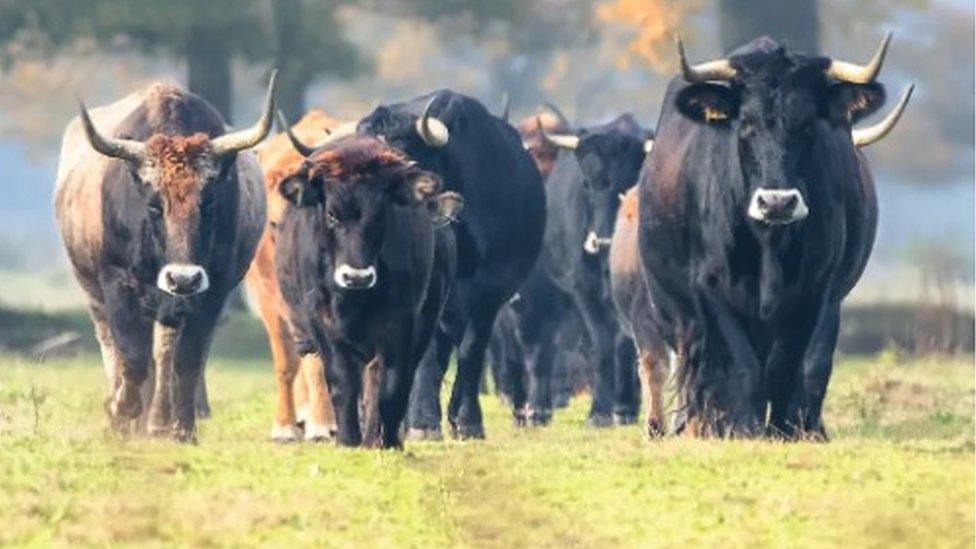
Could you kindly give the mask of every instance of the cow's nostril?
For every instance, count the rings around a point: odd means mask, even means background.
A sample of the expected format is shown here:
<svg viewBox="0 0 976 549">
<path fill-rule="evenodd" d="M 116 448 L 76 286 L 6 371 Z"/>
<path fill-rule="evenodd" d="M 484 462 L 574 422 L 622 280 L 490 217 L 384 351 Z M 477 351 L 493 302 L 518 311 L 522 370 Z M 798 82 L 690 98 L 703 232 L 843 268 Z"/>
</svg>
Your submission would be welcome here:
<svg viewBox="0 0 976 549">
<path fill-rule="evenodd" d="M 764 211 L 768 209 L 768 204 L 761 194 L 757 196 L 757 204 L 760 209 Z"/>
<path fill-rule="evenodd" d="M 176 278 L 172 272 L 166 272 L 165 275 L 165 279 L 167 283 L 170 287 L 175 287 L 177 284 Z"/>
<path fill-rule="evenodd" d="M 195 286 L 197 286 L 200 282 L 202 278 L 202 273 L 198 272 L 192 275 L 190 279 L 190 285 Z"/>
<path fill-rule="evenodd" d="M 790 210 L 794 209 L 797 205 L 798 200 L 796 195 L 794 194 L 789 196 L 785 202 L 785 208 Z"/>
</svg>

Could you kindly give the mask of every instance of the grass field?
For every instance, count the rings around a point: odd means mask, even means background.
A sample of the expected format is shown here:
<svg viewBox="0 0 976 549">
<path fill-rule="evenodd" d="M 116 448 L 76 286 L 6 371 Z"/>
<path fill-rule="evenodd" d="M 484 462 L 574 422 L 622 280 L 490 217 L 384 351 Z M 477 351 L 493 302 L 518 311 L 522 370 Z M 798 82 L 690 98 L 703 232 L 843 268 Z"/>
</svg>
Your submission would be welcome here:
<svg viewBox="0 0 976 549">
<path fill-rule="evenodd" d="M 198 447 L 144 439 L 121 440 L 108 431 L 101 411 L 102 373 L 94 356 L 39 364 L 11 356 L 0 356 L 0 545 L 240 545 L 584 547 L 711 546 L 855 546 L 972 547 L 974 524 L 974 371 L 970 359 L 899 362 L 892 357 L 841 362 L 830 391 L 827 416 L 834 441 L 827 444 L 672 439 L 649 443 L 641 440 L 636 427 L 594 432 L 584 428 L 585 398 L 558 413 L 552 428 L 517 431 L 495 398 L 485 396 L 488 442 L 409 443 L 405 452 L 344 450 L 327 445 L 276 446 L 266 441 L 273 403 L 271 367 L 257 361 L 217 359 L 208 372 L 215 417 L 202 424 Z"/>
</svg>

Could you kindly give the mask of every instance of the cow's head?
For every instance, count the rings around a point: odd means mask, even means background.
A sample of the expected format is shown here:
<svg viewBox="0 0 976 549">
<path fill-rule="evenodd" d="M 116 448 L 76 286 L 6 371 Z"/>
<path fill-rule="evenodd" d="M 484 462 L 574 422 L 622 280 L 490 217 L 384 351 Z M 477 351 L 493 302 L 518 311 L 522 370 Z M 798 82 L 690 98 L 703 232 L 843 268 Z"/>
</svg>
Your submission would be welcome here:
<svg viewBox="0 0 976 549">
<path fill-rule="evenodd" d="M 638 175 L 646 154 L 653 146 L 652 134 L 640 128 L 630 115 L 622 115 L 610 123 L 582 129 L 574 133 L 551 133 L 545 130 L 540 120 L 539 125 L 546 139 L 551 143 L 574 154 L 583 176 L 584 198 L 588 215 L 587 238 L 582 244 L 587 253 L 596 254 L 609 248 L 614 225 L 622 194 L 636 184 Z"/>
<path fill-rule="evenodd" d="M 730 58 L 689 65 L 679 39 L 678 45 L 683 76 L 689 84 L 676 95 L 676 106 L 683 115 L 697 122 L 730 132 L 735 136 L 738 162 L 744 182 L 742 211 L 761 227 L 791 224 L 804 219 L 810 211 L 808 186 L 821 168 L 813 153 L 819 140 L 839 127 L 852 134 L 852 145 L 863 146 L 877 140 L 894 126 L 912 92 L 910 87 L 891 115 L 873 128 L 852 130 L 853 124 L 876 111 L 885 100 L 884 88 L 875 79 L 882 65 L 890 39 L 889 33 L 869 63 L 863 66 L 827 58 L 794 55 L 770 38 L 762 37 L 734 53 Z"/>
<path fill-rule="evenodd" d="M 235 174 L 234 165 L 237 153 L 256 145 L 267 135 L 272 125 L 275 78 L 272 74 L 261 119 L 251 128 L 211 138 L 205 133 L 186 135 L 158 133 L 142 141 L 105 136 L 96 129 L 85 106 L 81 104 L 81 120 L 89 143 L 98 153 L 123 160 L 132 176 L 141 204 L 126 204 L 129 215 L 145 219 L 141 255 L 154 257 L 153 263 L 160 266 L 156 278 L 156 286 L 167 294 L 178 297 L 187 297 L 205 292 L 210 286 L 210 276 L 206 269 L 217 234 L 217 225 L 214 213 L 219 194 L 217 188 Z"/>
<path fill-rule="evenodd" d="M 377 138 L 369 136 L 352 136 L 330 142 L 321 148 L 313 150 L 302 144 L 288 129 L 290 138 L 298 150 L 308 157 L 300 169 L 281 183 L 278 191 L 294 206 L 309 209 L 317 218 L 317 230 L 321 230 L 321 249 L 326 285 L 343 290 L 361 290 L 373 287 L 378 281 L 377 260 L 386 234 L 387 212 L 392 207 L 424 208 L 435 225 L 446 223 L 455 218 L 463 205 L 460 196 L 452 192 L 441 192 L 441 180 L 436 174 L 421 169 L 402 152 Z"/>
<path fill-rule="evenodd" d="M 560 148 L 545 138 L 544 131 L 556 134 L 570 132 L 570 125 L 568 120 L 556 106 L 550 103 L 545 103 L 536 110 L 535 115 L 526 118 L 519 122 L 517 129 L 522 137 L 524 147 L 532 157 L 543 179 L 549 178 Z"/>
</svg>

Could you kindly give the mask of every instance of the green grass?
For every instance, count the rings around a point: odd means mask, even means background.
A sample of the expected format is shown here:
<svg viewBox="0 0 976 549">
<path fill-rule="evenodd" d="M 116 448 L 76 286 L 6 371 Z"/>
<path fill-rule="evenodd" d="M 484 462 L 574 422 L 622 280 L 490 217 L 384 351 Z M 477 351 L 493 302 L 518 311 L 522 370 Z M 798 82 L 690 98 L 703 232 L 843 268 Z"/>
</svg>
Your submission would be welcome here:
<svg viewBox="0 0 976 549">
<path fill-rule="evenodd" d="M 899 362 L 892 357 L 841 362 L 832 385 L 826 413 L 834 440 L 828 444 L 674 439 L 650 443 L 641 440 L 637 427 L 600 431 L 584 429 L 585 398 L 558 412 L 553 427 L 541 430 L 516 430 L 494 397 L 484 397 L 489 441 L 408 444 L 405 452 L 346 450 L 327 445 L 276 446 L 266 441 L 273 404 L 271 367 L 257 361 L 218 359 L 208 371 L 215 417 L 201 425 L 198 446 L 180 446 L 167 441 L 118 438 L 108 430 L 101 409 L 104 382 L 96 359 L 88 357 L 41 364 L 0 356 L 0 545 L 240 545 L 584 547 L 601 546 L 878 546 L 973 547 L 974 521 L 973 367 L 970 359 Z"/>
</svg>

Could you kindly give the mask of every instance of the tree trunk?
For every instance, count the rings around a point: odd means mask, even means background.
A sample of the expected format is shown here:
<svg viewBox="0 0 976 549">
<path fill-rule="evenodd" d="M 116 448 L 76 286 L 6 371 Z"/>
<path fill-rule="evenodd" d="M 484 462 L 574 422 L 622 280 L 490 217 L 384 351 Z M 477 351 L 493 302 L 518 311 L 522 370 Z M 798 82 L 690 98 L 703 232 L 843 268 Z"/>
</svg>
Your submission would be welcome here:
<svg viewBox="0 0 976 549">
<path fill-rule="evenodd" d="M 277 104 L 289 122 L 293 123 L 302 117 L 306 109 L 305 99 L 306 89 L 310 81 L 310 76 L 303 59 L 312 52 L 300 52 L 303 25 L 302 0 L 273 0 L 273 14 L 276 44 L 275 65 L 278 70 Z"/>
<path fill-rule="evenodd" d="M 188 86 L 191 91 L 201 96 L 213 105 L 229 124 L 232 120 L 231 66 L 230 53 L 226 45 L 220 38 L 220 33 L 210 29 L 196 27 L 190 30 L 186 48 L 188 72 Z"/>
<path fill-rule="evenodd" d="M 817 0 L 719 0 L 720 30 L 722 46 L 726 54 L 760 36 L 767 35 L 799 51 L 810 53 L 820 53 L 820 34 Z"/>
</svg>

